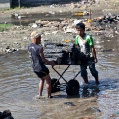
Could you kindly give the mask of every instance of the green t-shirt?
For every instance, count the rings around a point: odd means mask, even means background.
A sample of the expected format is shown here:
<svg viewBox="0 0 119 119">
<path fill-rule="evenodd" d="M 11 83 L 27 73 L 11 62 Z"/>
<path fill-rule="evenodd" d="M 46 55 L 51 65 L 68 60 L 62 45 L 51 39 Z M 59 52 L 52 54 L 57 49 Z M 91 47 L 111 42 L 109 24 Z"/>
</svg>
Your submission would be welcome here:
<svg viewBox="0 0 119 119">
<path fill-rule="evenodd" d="M 87 33 L 83 39 L 78 35 L 77 35 L 75 39 L 75 43 L 76 45 L 79 44 L 81 52 L 84 52 L 82 53 L 90 55 L 91 58 L 93 56 L 91 51 L 91 47 L 92 45 L 93 47 L 94 43 L 92 36 L 88 34 Z"/>
</svg>

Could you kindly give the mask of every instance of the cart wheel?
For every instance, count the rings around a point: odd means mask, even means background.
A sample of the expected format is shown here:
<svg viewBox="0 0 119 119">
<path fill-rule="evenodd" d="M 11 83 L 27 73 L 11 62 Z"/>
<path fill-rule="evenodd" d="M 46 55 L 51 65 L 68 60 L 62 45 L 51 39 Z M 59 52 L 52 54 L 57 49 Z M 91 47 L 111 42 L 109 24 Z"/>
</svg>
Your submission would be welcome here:
<svg viewBox="0 0 119 119">
<path fill-rule="evenodd" d="M 79 82 L 77 80 L 73 79 L 71 80 L 69 80 L 66 86 L 66 91 L 67 95 L 73 96 L 74 95 L 78 95 L 79 93 L 79 87 L 80 89 Z"/>
<path fill-rule="evenodd" d="M 52 79 L 51 80 L 51 87 L 52 85 L 51 93 L 54 93 L 60 91 L 60 82 L 56 80 L 59 80 L 54 78 Z"/>
</svg>

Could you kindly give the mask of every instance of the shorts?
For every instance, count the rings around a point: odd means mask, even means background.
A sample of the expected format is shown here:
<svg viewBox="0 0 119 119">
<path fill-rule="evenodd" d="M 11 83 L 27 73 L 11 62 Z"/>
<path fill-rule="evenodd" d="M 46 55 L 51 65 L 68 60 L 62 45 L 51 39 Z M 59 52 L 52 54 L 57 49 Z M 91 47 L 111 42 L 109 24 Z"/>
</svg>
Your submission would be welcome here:
<svg viewBox="0 0 119 119">
<path fill-rule="evenodd" d="M 49 69 L 47 67 L 46 69 L 39 71 L 41 72 L 36 72 L 34 71 L 35 74 L 40 78 L 42 78 L 49 74 Z"/>
</svg>

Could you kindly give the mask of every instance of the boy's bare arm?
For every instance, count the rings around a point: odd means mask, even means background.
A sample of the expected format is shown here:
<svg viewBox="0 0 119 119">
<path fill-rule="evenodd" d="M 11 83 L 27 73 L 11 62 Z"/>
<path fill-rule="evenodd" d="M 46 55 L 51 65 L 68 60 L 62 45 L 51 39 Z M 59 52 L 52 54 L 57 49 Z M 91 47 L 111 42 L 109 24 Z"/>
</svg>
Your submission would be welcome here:
<svg viewBox="0 0 119 119">
<path fill-rule="evenodd" d="M 98 62 L 95 49 L 94 46 L 95 45 L 91 46 L 91 48 L 94 58 L 95 63 L 97 63 Z"/>
<path fill-rule="evenodd" d="M 47 60 L 44 56 L 43 49 L 43 47 L 40 52 L 40 55 L 44 63 L 47 64 L 54 66 L 56 64 L 52 61 Z"/>
</svg>

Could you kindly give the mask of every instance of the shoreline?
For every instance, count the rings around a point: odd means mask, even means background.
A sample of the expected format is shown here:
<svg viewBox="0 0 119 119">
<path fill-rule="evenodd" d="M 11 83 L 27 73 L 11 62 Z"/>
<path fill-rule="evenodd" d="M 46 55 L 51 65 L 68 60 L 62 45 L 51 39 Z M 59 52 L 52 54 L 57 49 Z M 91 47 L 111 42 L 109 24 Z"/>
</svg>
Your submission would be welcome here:
<svg viewBox="0 0 119 119">
<path fill-rule="evenodd" d="M 36 30 L 37 30 L 43 33 L 44 36 L 45 34 L 45 39 L 48 40 L 47 37 L 50 37 L 47 35 L 51 34 L 52 36 L 57 35 L 57 33 L 61 31 L 65 32 L 67 31 L 63 31 L 65 27 L 63 26 L 68 26 L 69 29 L 67 30 L 73 30 L 69 28 L 73 27 L 71 25 L 76 19 L 71 18 L 65 19 L 67 18 L 63 19 L 62 18 L 62 22 L 46 21 L 48 20 L 43 21 L 39 19 L 36 19 L 35 23 L 32 23 L 30 27 L 28 26 L 19 26 L 15 25 L 12 27 L 7 31 L 0 32 L 0 38 L 1 36 L 0 43 L 0 54 L 4 54 L 10 52 L 16 51 L 17 50 L 26 48 L 29 43 L 31 42 L 30 39 L 30 35 L 31 31 Z M 91 8 L 92 12 L 91 19 L 92 19 L 104 16 L 105 15 L 111 11 L 113 15 L 113 13 L 118 13 L 119 9 L 118 10 L 119 6 L 115 4 L 118 3 L 118 0 L 116 0 L 114 3 L 113 0 L 108 1 L 100 0 L 102 1 L 96 0 L 96 3 L 93 4 L 89 2 L 88 4 L 82 4 L 79 2 L 64 4 L 63 5 L 59 4 L 47 5 L 44 6 L 42 5 L 38 7 L 25 8 L 8 10 L 1 10 L 0 13 L 1 17 L 8 16 L 15 12 L 21 15 L 21 16 L 25 14 L 38 14 L 42 13 L 48 15 L 56 14 L 61 13 L 71 13 L 83 11 L 89 11 Z M 90 25 L 91 24 L 86 21 L 85 21 L 87 29 L 92 29 Z M 94 30 L 91 32 L 104 32 L 100 30 L 97 30 L 99 31 Z M 107 6 L 106 10 L 105 8 L 105 5 L 103 4 L 104 2 Z M 60 24 L 60 29 L 58 29 L 58 24 Z M 43 25 L 43 27 L 38 26 L 40 25 Z M 80 19 L 80 18 L 78 19 L 79 21 Z M 107 3 L 109 2 L 110 4 Z M 69 27 L 68 25 L 69 23 Z M 89 19 L 89 16 L 88 17 Z"/>
</svg>

